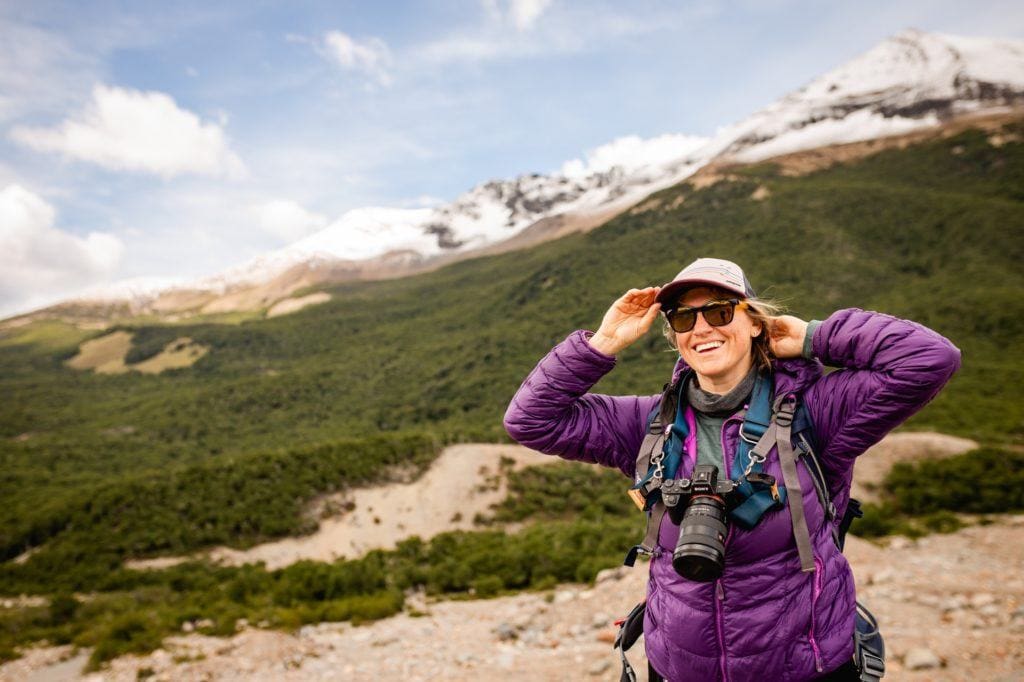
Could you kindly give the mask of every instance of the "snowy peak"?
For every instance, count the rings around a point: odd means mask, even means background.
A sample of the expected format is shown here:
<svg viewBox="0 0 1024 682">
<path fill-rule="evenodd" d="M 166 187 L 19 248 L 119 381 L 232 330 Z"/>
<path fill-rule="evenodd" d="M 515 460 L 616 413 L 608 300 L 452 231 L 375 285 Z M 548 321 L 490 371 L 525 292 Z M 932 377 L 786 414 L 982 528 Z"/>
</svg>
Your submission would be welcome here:
<svg viewBox="0 0 1024 682">
<path fill-rule="evenodd" d="M 360 209 L 349 212 L 322 231 L 284 249 L 287 264 L 304 255 L 349 260 L 378 258 L 392 251 L 412 252 L 427 260 L 442 255 L 466 252 L 506 240 L 542 219 L 566 213 L 597 213 L 619 203 L 626 203 L 681 180 L 712 160 L 754 161 L 793 151 L 910 132 L 964 112 L 1024 103 L 1024 43 L 932 34 L 909 28 L 734 125 L 724 128 L 712 140 L 680 135 L 666 135 L 646 141 L 630 135 L 593 150 L 586 159 L 566 162 L 559 171 L 550 175 L 533 174 L 480 184 L 449 204 L 431 209 Z"/>
<path fill-rule="evenodd" d="M 753 161 L 798 150 L 907 132 L 968 112 L 1024 104 L 1024 43 L 936 34 L 908 29 L 886 40 L 860 56 L 819 77 L 797 91 L 787 95 L 716 137 L 720 154 L 741 161 Z"/>
<path fill-rule="evenodd" d="M 841 108 L 869 106 L 893 116 L 919 116 L 927 112 L 950 113 L 953 108 L 971 108 L 979 105 L 996 106 L 1018 103 L 1024 93 L 1024 43 L 990 40 L 926 33 L 910 28 L 888 39 L 863 55 L 820 77 L 783 101 L 817 103 Z"/>
<path fill-rule="evenodd" d="M 927 33 L 909 28 L 735 124 L 723 128 L 711 139 L 672 133 L 645 140 L 632 136 L 622 137 L 591 151 L 586 158 L 569 161 L 551 175 L 532 174 L 482 183 L 447 204 L 433 208 L 403 209 L 373 207 L 351 210 L 315 234 L 218 275 L 195 282 L 178 290 L 223 295 L 250 287 L 266 287 L 275 278 L 288 280 L 288 288 L 269 288 L 283 296 L 300 285 L 349 278 L 374 278 L 405 275 L 507 241 L 548 218 L 565 217 L 573 224 L 597 225 L 660 189 L 682 181 L 709 163 L 751 162 L 802 150 L 902 134 L 936 125 L 957 115 L 1024 105 L 1024 43 Z M 154 293 L 147 289 L 144 296 L 152 300 Z"/>
</svg>

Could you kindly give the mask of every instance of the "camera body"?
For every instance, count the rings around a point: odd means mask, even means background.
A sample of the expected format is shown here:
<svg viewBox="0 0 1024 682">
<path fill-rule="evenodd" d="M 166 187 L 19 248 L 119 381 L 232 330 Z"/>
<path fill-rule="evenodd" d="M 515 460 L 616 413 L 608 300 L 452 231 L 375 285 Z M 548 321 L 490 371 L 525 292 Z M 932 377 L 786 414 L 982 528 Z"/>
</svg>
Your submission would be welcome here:
<svg viewBox="0 0 1024 682">
<path fill-rule="evenodd" d="M 719 480 L 717 467 L 713 465 L 696 465 L 690 478 L 664 480 L 661 486 L 662 500 L 672 521 L 680 526 L 679 538 L 673 553 L 673 567 L 683 577 L 700 582 L 710 582 L 719 578 L 724 567 L 725 550 L 724 546 L 728 525 L 728 512 L 742 501 L 737 491 L 738 485 L 730 479 Z"/>
</svg>

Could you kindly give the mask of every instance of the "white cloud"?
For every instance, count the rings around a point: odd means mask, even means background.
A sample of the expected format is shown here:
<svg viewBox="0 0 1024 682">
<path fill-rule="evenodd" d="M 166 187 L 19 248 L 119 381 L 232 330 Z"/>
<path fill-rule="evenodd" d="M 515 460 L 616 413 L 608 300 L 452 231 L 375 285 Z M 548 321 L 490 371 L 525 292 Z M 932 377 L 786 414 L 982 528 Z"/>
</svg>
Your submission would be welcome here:
<svg viewBox="0 0 1024 682">
<path fill-rule="evenodd" d="M 318 50 L 323 56 L 336 65 L 346 70 L 363 72 L 385 87 L 391 85 L 392 79 L 388 71 L 391 61 L 390 51 L 384 42 L 374 36 L 361 43 L 343 32 L 335 30 L 326 33 Z"/>
<path fill-rule="evenodd" d="M 252 210 L 260 227 L 266 232 L 288 243 L 296 241 L 326 226 L 329 222 L 327 217 L 307 210 L 298 204 L 289 200 L 279 199 L 266 202 L 255 206 Z"/>
<path fill-rule="evenodd" d="M 110 277 L 120 262 L 124 247 L 120 239 L 108 233 L 92 232 L 83 238 L 54 227 L 55 209 L 38 196 L 17 184 L 11 184 L 0 191 L 0 316 L 46 304 L 75 294 Z"/>
<path fill-rule="evenodd" d="M 621 137 L 587 152 L 585 160 L 575 159 L 565 162 L 559 173 L 570 178 L 584 177 L 594 173 L 605 172 L 617 166 L 628 172 L 647 166 L 659 166 L 676 160 L 696 150 L 708 142 L 708 138 L 678 134 L 666 134 L 654 138 L 644 139 L 634 135 Z"/>
<path fill-rule="evenodd" d="M 547 9 L 553 0 L 512 0 L 509 9 L 509 15 L 516 28 L 520 30 L 525 30 L 531 27 L 536 21 Z"/>
<path fill-rule="evenodd" d="M 88 84 L 94 82 L 94 75 L 100 67 L 98 59 L 93 55 L 75 49 L 67 37 L 25 21 L 8 16 L 0 9 L 0 85 L 0 122 L 12 121 L 38 111 L 62 111 L 78 98 L 87 94 Z"/>
<path fill-rule="evenodd" d="M 476 63 L 487 60 L 531 58 L 611 49 L 613 43 L 623 40 L 634 40 L 639 36 L 661 30 L 678 23 L 678 19 L 664 13 L 640 17 L 617 6 L 562 5 L 557 12 L 548 12 L 553 0 L 512 0 L 506 3 L 495 0 L 482 0 L 483 20 L 470 27 L 461 27 L 411 49 L 409 63 L 416 64 L 422 62 L 433 65 L 461 62 Z M 544 21 L 538 21 L 546 13 Z"/>
<path fill-rule="evenodd" d="M 397 205 L 403 208 L 433 208 L 442 205 L 446 203 L 444 199 L 426 194 L 423 194 L 416 197 L 399 201 Z"/>
<path fill-rule="evenodd" d="M 92 100 L 83 111 L 54 128 L 17 127 L 10 133 L 13 140 L 39 151 L 60 153 L 67 157 L 93 163 L 110 169 L 147 172 L 167 178 L 185 173 L 236 178 L 245 174 L 245 168 L 241 160 L 231 151 L 221 123 L 203 122 L 195 113 L 179 108 L 171 96 L 158 92 L 148 92 L 98 85 L 92 91 Z"/>
</svg>

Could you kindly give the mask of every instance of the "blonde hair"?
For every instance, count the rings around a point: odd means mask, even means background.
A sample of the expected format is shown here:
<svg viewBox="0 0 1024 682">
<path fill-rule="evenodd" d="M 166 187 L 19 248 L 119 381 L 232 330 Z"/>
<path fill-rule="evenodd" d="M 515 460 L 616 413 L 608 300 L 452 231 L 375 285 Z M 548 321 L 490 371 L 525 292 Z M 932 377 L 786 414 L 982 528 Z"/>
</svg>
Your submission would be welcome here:
<svg viewBox="0 0 1024 682">
<path fill-rule="evenodd" d="M 771 350 L 769 331 L 771 319 L 781 314 L 785 310 L 780 303 L 771 299 L 752 299 L 744 298 L 732 292 L 716 287 L 699 287 L 711 290 L 714 296 L 726 299 L 737 298 L 747 304 L 744 312 L 748 315 L 753 322 L 761 325 L 761 331 L 757 336 L 753 337 L 751 351 L 755 365 L 762 370 L 769 369 L 775 357 Z M 676 343 L 676 334 L 667 321 L 663 316 L 663 334 L 674 351 L 679 352 Z"/>
</svg>

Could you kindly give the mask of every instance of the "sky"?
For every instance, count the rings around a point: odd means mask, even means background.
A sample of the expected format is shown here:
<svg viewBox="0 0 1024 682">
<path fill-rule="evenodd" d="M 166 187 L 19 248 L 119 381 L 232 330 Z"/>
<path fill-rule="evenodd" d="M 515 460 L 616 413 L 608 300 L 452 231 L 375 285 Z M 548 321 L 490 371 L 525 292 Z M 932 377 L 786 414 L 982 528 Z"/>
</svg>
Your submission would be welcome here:
<svg viewBox="0 0 1024 682">
<path fill-rule="evenodd" d="M 670 135 L 709 136 L 906 28 L 992 38 L 1024 39 L 1024 3 L 995 0 L 864 0 L 858 3 L 784 0 L 607 1 L 531 0 L 258 2 L 64 2 L 0 0 L 0 317 L 31 309 L 107 283 L 138 277 L 186 280 L 223 270 L 307 236 L 359 206 L 424 207 L 450 201 L 479 183 L 530 173 L 550 173 L 597 166 L 633 140 Z"/>
</svg>

